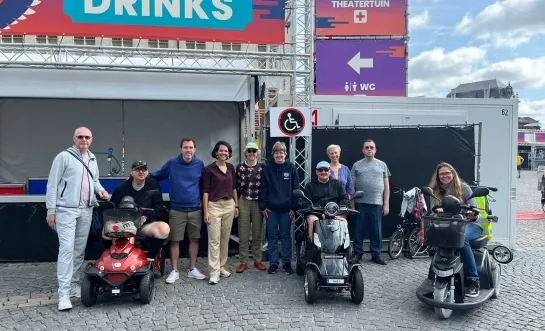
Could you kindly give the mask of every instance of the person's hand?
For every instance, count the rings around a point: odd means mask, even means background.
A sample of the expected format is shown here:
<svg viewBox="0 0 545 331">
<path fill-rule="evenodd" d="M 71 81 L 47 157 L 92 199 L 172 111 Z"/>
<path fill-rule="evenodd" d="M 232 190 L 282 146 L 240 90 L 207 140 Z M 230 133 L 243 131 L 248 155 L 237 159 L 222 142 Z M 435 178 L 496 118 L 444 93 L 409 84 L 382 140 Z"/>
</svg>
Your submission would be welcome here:
<svg viewBox="0 0 545 331">
<path fill-rule="evenodd" d="M 441 213 L 443 213 L 443 211 L 444 213 L 443 208 L 437 208 L 436 211 L 438 214 Z"/>
<path fill-rule="evenodd" d="M 290 210 L 289 213 L 291 219 L 294 219 L 295 215 L 295 212 L 292 210 Z"/>
<path fill-rule="evenodd" d="M 210 224 L 210 218 L 208 212 L 205 212 L 204 215 L 204 219 L 205 223 Z"/>
<path fill-rule="evenodd" d="M 389 206 L 385 206 L 387 205 L 383 206 L 383 216 L 387 216 L 389 213 Z"/>
<path fill-rule="evenodd" d="M 326 218 L 325 214 L 322 214 L 322 219 L 325 219 Z"/>
<path fill-rule="evenodd" d="M 147 217 L 146 216 L 142 216 L 141 219 L 141 225 L 142 225 L 147 221 Z"/>
<path fill-rule="evenodd" d="M 264 209 L 262 212 L 264 218 L 267 219 L 268 217 L 268 211 L 269 211 L 268 209 Z"/>
<path fill-rule="evenodd" d="M 106 190 L 102 190 L 99 192 L 99 196 L 103 199 L 107 200 L 109 198 L 109 194 Z"/>
<path fill-rule="evenodd" d="M 239 208 L 235 207 L 234 214 L 235 219 L 237 216 L 238 218 L 239 212 Z"/>
<path fill-rule="evenodd" d="M 49 214 L 51 215 L 47 215 L 46 220 L 48 225 L 52 230 L 54 227 L 55 222 L 56 218 L 56 215 L 54 214 Z"/>
</svg>

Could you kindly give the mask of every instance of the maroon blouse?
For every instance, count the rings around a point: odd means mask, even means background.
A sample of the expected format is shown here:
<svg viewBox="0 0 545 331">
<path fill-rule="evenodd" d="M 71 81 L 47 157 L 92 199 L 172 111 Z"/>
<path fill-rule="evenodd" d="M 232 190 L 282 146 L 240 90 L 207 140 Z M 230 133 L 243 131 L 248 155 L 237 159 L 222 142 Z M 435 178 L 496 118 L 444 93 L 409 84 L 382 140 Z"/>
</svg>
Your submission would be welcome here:
<svg viewBox="0 0 545 331">
<path fill-rule="evenodd" d="M 227 170 L 224 174 L 219 168 L 215 162 L 214 162 L 205 167 L 203 177 L 202 189 L 203 193 L 208 193 L 208 200 L 212 202 L 223 200 L 234 199 L 233 191 L 236 189 L 236 176 L 235 167 L 231 164 L 227 162 Z"/>
</svg>

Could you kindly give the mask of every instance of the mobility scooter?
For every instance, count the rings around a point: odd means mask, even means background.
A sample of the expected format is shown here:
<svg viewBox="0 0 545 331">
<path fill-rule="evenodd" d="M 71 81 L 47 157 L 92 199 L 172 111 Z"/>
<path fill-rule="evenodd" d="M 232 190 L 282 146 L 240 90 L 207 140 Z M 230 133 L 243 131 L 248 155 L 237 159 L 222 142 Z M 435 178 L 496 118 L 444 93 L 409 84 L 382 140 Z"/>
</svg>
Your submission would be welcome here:
<svg viewBox="0 0 545 331">
<path fill-rule="evenodd" d="M 304 274 L 304 295 L 306 302 L 310 304 L 314 302 L 319 289 L 323 288 L 349 290 L 353 303 L 360 304 L 364 299 L 364 281 L 361 266 L 358 261 L 351 261 L 351 251 L 350 240 L 347 223 L 336 219 L 336 216 L 341 216 L 350 213 L 358 213 L 358 211 L 341 206 L 334 202 L 328 202 L 324 207 L 314 206 L 301 190 L 293 190 L 293 197 L 297 199 L 304 199 L 310 202 L 312 207 L 298 210 L 297 213 L 303 215 L 313 213 L 320 217 L 314 224 L 314 232 L 312 244 L 306 235 L 304 240 L 300 240 L 297 246 L 296 269 L 298 275 Z M 359 191 L 354 194 L 353 199 L 363 197 L 363 192 Z"/>
<path fill-rule="evenodd" d="M 474 298 L 465 296 L 464 273 L 463 265 L 458 250 L 464 247 L 465 225 L 472 220 L 467 217 L 469 213 L 479 214 L 479 209 L 466 204 L 467 200 L 462 202 L 455 197 L 448 195 L 441 201 L 441 205 L 432 207 L 432 212 L 436 215 L 423 216 L 425 229 L 425 244 L 439 248 L 431 262 L 428 276 L 416 291 L 417 298 L 424 303 L 434 307 L 436 315 L 442 319 L 448 319 L 452 314 L 453 310 L 465 310 L 474 308 L 483 304 L 490 298 L 498 298 L 500 291 L 501 265 L 491 258 L 486 246 L 488 242 L 488 236 L 483 236 L 470 242 L 475 259 L 480 280 L 480 291 L 478 296 Z M 488 196 L 490 190 L 485 187 L 475 187 L 470 198 Z M 423 187 L 422 193 L 438 200 L 429 187 Z M 497 216 L 488 216 L 487 219 L 497 223 Z M 437 208 L 443 208 L 443 216 L 437 216 Z"/>
<path fill-rule="evenodd" d="M 154 273 L 158 272 L 163 276 L 165 263 L 164 248 L 161 249 L 152 263 L 147 259 L 146 250 L 139 248 L 146 245 L 146 239 L 138 235 L 138 231 L 142 224 L 143 211 L 153 210 L 136 206 L 132 197 L 128 196 L 122 198 L 119 208 L 107 209 L 103 212 L 104 230 L 104 235 L 112 239 L 112 244 L 110 248 L 105 250 L 95 262 L 88 265 L 84 271 L 85 275 L 81 287 L 81 300 L 84 306 L 89 307 L 95 304 L 99 295 L 108 296 L 139 295 L 140 301 L 144 304 L 149 304 L 153 299 L 155 288 L 154 283 L 155 277 Z"/>
</svg>

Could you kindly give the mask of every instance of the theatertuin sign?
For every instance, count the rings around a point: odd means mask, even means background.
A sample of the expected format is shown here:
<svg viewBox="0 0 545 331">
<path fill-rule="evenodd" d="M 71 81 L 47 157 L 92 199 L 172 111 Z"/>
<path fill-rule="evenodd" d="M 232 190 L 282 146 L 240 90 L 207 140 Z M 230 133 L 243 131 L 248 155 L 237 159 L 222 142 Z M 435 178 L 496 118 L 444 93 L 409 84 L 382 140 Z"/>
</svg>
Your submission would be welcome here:
<svg viewBox="0 0 545 331">
<path fill-rule="evenodd" d="M 406 0 L 376 0 L 372 1 L 356 0 L 316 0 L 316 35 L 321 36 L 402 36 L 406 34 Z"/>
<path fill-rule="evenodd" d="M 81 36 L 181 40 L 228 42 L 263 44 L 283 44 L 285 39 L 284 29 L 285 21 L 284 1 L 277 0 L 101 0 L 0 0 L 0 33 L 11 35 L 26 35 Z"/>
<path fill-rule="evenodd" d="M 350 95 L 373 96 L 406 96 L 406 55 L 405 44 L 403 40 L 317 40 L 316 45 L 316 95 Z"/>
</svg>

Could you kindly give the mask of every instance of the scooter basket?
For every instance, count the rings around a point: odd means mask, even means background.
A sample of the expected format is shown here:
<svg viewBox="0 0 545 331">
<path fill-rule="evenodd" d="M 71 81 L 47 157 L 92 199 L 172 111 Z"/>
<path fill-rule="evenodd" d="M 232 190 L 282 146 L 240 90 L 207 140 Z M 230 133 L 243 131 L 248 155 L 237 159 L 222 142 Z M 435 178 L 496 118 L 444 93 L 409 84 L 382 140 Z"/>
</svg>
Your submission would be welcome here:
<svg viewBox="0 0 545 331">
<path fill-rule="evenodd" d="M 128 238 L 136 236 L 141 225 L 143 213 L 141 211 L 137 210 L 110 209 L 103 212 L 104 228 L 104 236 L 112 238 Z"/>
<path fill-rule="evenodd" d="M 424 224 L 424 244 L 428 246 L 435 246 L 441 248 L 461 248 L 464 246 L 465 232 L 465 227 L 466 223 L 463 219 L 457 218 L 443 218 L 428 216 L 423 216 Z"/>
</svg>

